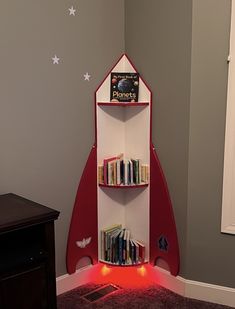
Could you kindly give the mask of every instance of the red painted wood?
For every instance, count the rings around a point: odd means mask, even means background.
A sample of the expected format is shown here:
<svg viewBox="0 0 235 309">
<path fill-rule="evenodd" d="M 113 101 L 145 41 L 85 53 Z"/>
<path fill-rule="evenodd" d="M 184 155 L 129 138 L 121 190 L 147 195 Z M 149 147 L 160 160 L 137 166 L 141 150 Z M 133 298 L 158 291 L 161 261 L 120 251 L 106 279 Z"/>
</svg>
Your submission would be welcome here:
<svg viewBox="0 0 235 309">
<path fill-rule="evenodd" d="M 67 270 L 69 274 L 73 273 L 75 272 L 77 263 L 82 257 L 86 256 L 90 257 L 93 264 L 98 262 L 98 236 L 97 231 L 98 227 L 97 220 L 97 151 L 96 146 L 93 146 L 89 156 L 84 170 L 80 181 L 75 201 L 74 208 L 71 221 L 69 234 L 67 246 L 67 255 L 66 259 L 67 265 Z M 91 236 L 91 242 L 83 248 L 78 247 L 76 243 L 78 241 L 82 241 L 83 239 L 87 239 Z"/>
<path fill-rule="evenodd" d="M 115 103 L 113 102 L 98 102 L 97 104 L 100 106 L 120 106 L 124 107 L 129 106 L 145 106 L 149 105 L 149 102 L 124 102 L 120 103 L 116 102 Z"/>
<path fill-rule="evenodd" d="M 171 274 L 175 276 L 178 274 L 180 261 L 178 243 L 176 227 L 170 198 L 168 190 L 166 181 L 158 158 L 153 146 L 151 146 L 150 153 L 150 180 L 151 178 L 150 186 L 150 262 L 155 265 L 157 258 L 161 258 L 167 262 L 169 266 Z M 167 240 L 168 245 L 167 250 L 163 250 L 159 248 L 159 241 L 162 236 Z"/>
</svg>

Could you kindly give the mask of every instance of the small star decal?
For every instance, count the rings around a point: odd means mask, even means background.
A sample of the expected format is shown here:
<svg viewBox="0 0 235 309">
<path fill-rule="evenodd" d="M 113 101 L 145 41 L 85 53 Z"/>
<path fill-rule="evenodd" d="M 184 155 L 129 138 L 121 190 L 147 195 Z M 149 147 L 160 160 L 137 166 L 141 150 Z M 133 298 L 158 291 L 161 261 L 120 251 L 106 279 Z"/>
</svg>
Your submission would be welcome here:
<svg viewBox="0 0 235 309">
<path fill-rule="evenodd" d="M 90 81 L 91 74 L 90 76 L 87 71 L 85 75 L 84 73 L 84 80 L 87 81 L 85 80 Z"/>
<path fill-rule="evenodd" d="M 69 15 L 71 15 L 75 16 L 76 9 L 73 8 L 73 6 L 67 10 L 69 10 Z"/>
<path fill-rule="evenodd" d="M 167 251 L 168 249 L 168 244 L 167 239 L 163 236 L 162 235 L 158 241 L 158 246 L 160 250 Z"/>
<path fill-rule="evenodd" d="M 59 64 L 60 57 L 59 59 L 56 54 L 53 58 L 52 56 L 53 64 Z"/>
</svg>

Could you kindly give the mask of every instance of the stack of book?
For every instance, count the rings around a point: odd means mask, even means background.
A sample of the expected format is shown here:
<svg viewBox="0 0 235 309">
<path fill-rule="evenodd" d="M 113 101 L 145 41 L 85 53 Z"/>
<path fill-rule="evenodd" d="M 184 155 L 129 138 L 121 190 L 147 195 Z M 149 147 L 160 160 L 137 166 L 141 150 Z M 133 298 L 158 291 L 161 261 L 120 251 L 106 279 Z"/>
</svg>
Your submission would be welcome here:
<svg viewBox="0 0 235 309">
<path fill-rule="evenodd" d="M 132 239 L 130 234 L 130 230 L 123 228 L 122 229 L 122 225 L 119 224 L 112 226 L 105 229 L 101 230 L 101 260 L 114 264 L 121 265 L 129 265 L 141 263 L 145 261 L 145 245 L 139 241 Z"/>
<path fill-rule="evenodd" d="M 141 164 L 140 159 L 124 159 L 122 153 L 118 156 L 104 159 L 103 164 L 98 166 L 98 181 L 100 184 L 111 185 L 137 185 L 143 183 L 149 183 L 149 166 L 146 164 Z"/>
</svg>

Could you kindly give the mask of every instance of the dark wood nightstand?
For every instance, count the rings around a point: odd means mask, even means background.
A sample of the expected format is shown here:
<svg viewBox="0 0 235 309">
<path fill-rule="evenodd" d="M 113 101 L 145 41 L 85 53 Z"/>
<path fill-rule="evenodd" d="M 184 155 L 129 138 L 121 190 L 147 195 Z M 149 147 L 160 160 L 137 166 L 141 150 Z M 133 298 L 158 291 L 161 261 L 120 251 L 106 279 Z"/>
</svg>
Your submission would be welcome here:
<svg viewBox="0 0 235 309">
<path fill-rule="evenodd" d="M 59 217 L 59 212 L 34 202 L 11 193 L 0 195 L 0 309 L 56 309 L 56 303 L 55 259 L 54 236 L 54 221 Z"/>
</svg>

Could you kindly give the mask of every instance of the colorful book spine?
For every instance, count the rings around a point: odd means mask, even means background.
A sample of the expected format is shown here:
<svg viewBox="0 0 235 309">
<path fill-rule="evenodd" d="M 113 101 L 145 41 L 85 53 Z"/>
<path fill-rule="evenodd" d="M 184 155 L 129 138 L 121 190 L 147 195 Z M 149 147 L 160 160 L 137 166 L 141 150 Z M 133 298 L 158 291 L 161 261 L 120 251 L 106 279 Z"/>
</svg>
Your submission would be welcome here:
<svg viewBox="0 0 235 309">
<path fill-rule="evenodd" d="M 122 228 L 120 224 L 115 225 L 107 228 L 101 231 L 101 259 L 114 264 L 124 265 L 128 265 L 141 263 L 145 261 L 145 245 L 139 241 L 131 238 L 131 234 L 129 229 Z"/>
<path fill-rule="evenodd" d="M 98 168 L 98 182 L 99 184 L 103 184 L 104 182 L 104 170 L 103 165 L 99 165 Z"/>
<path fill-rule="evenodd" d="M 142 183 L 149 183 L 149 164 L 141 164 L 140 159 L 123 159 L 123 154 L 116 157 L 111 157 L 103 160 L 103 165 L 98 165 L 98 183 L 112 186 L 110 185 L 138 185 Z"/>
<path fill-rule="evenodd" d="M 149 165 L 146 164 L 142 164 L 141 167 L 141 182 L 145 183 L 149 183 Z"/>
<path fill-rule="evenodd" d="M 123 251 L 122 253 L 123 249 L 123 240 L 124 230 L 122 230 L 122 231 L 119 235 L 119 248 L 118 257 L 118 261 L 120 265 L 123 263 Z"/>
</svg>

